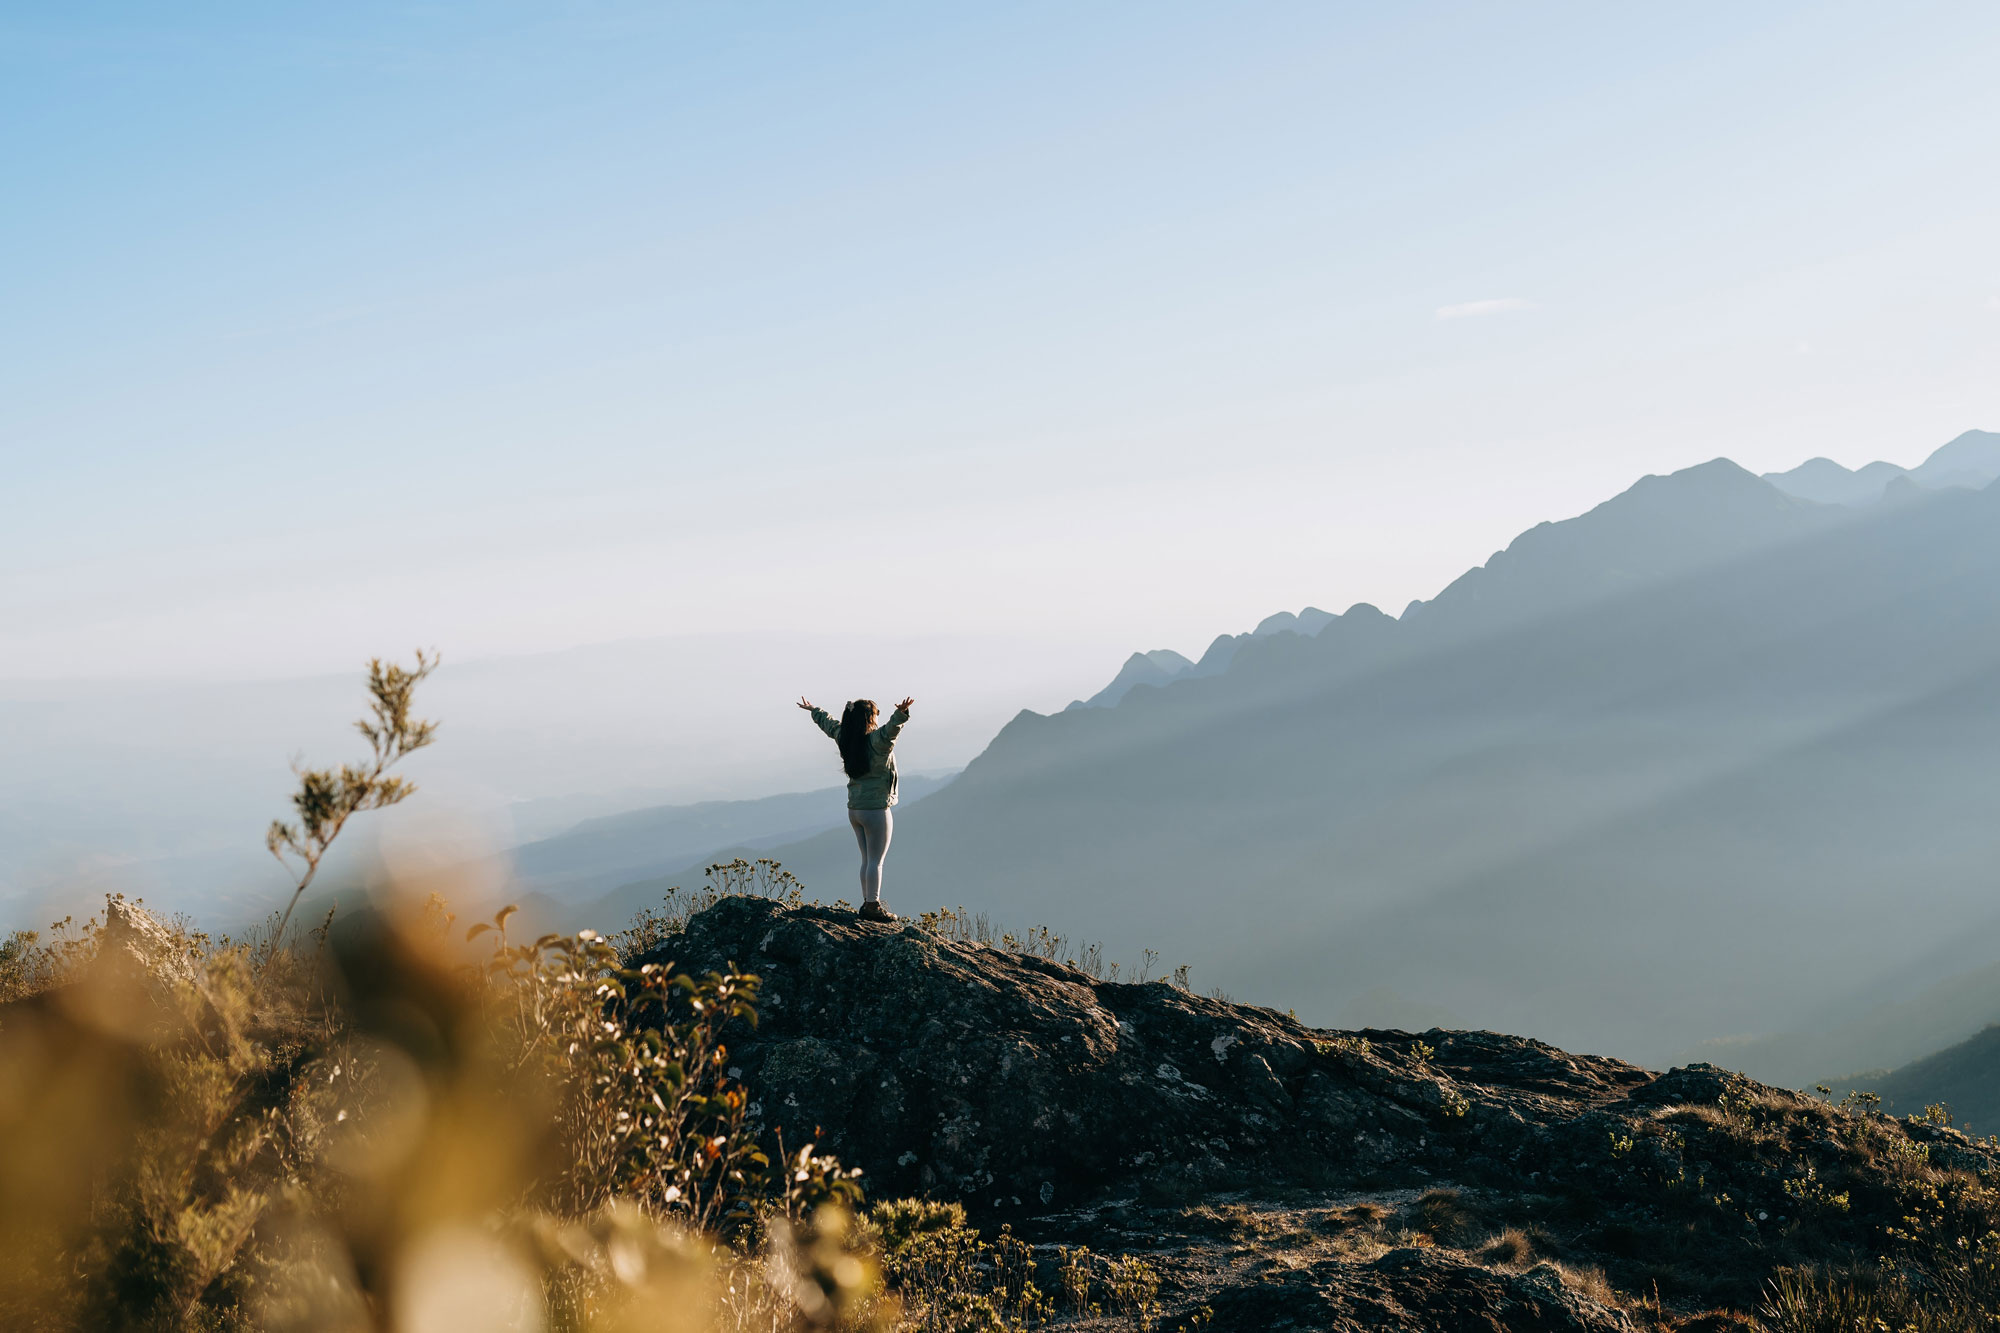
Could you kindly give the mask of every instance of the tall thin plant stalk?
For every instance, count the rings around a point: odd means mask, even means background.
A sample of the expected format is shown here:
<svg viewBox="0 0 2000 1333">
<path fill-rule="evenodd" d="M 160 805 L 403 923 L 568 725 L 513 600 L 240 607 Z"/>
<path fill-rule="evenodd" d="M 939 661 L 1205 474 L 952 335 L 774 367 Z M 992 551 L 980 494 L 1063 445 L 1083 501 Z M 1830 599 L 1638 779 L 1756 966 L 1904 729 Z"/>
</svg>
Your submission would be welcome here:
<svg viewBox="0 0 2000 1333">
<path fill-rule="evenodd" d="M 353 815 L 396 805 L 418 790 L 408 779 L 390 775 L 389 770 L 409 754 L 432 743 L 438 724 L 412 717 L 414 689 L 437 668 L 439 656 L 418 650 L 414 669 L 372 658 L 368 665 L 367 685 L 371 713 L 354 724 L 371 748 L 368 760 L 334 769 L 308 769 L 292 765 L 300 785 L 291 798 L 297 822 L 274 821 L 267 834 L 267 848 L 295 881 L 294 891 L 266 948 L 265 967 L 277 956 L 292 914 L 312 883 L 328 850 Z"/>
</svg>

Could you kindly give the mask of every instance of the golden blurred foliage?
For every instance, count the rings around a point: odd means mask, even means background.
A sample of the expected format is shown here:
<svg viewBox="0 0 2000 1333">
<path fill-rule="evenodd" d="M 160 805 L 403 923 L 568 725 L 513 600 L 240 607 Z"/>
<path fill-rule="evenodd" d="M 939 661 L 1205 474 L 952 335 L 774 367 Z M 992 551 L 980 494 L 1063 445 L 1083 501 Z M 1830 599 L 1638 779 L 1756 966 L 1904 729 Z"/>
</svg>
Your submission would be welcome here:
<svg viewBox="0 0 2000 1333">
<path fill-rule="evenodd" d="M 744 1090 L 727 1075 L 726 1030 L 756 1021 L 757 977 L 626 967 L 620 950 L 593 932 L 511 942 L 508 909 L 460 933 L 434 879 L 295 938 L 288 921 L 348 819 L 404 800 L 415 788 L 389 770 L 437 730 L 412 714 L 413 694 L 437 660 L 419 653 L 415 669 L 369 663 L 368 760 L 336 769 L 299 769 L 294 822 L 273 824 L 268 844 L 296 877 L 282 916 L 251 941 L 217 940 L 113 896 L 102 919 L 12 935 L 0 948 L 0 1326 L 25 1330 L 394 1330 L 398 1333 L 480 1333 L 481 1329 L 688 1333 L 888 1328 L 898 1321 L 857 1208 L 858 1175 L 805 1145 L 790 1153 L 759 1141 Z"/>
<path fill-rule="evenodd" d="M 284 950 L 204 940 L 116 899 L 60 957 L 32 938 L 5 957 L 15 996 L 0 1007 L 0 1320 L 9 1328 L 85 1329 L 708 1330 L 881 1327 L 894 1314 L 850 1209 L 859 1200 L 852 1174 L 807 1149 L 774 1160 L 745 1123 L 743 1094 L 722 1073 L 726 1024 L 754 1020 L 755 979 L 631 970 L 594 934 L 510 943 L 502 915 L 470 950 L 436 899 L 416 910 L 370 910 Z"/>
</svg>

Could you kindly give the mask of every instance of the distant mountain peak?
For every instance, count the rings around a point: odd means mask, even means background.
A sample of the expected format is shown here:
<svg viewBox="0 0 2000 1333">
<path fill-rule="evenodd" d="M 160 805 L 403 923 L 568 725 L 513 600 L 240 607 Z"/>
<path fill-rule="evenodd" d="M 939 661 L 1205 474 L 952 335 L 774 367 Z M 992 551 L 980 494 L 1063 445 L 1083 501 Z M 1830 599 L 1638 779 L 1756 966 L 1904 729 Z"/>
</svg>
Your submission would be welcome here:
<svg viewBox="0 0 2000 1333">
<path fill-rule="evenodd" d="M 1245 642 L 1287 634 L 1311 639 L 1343 620 L 1358 624 L 1389 619 L 1379 609 L 1368 603 L 1356 603 L 1343 617 L 1310 605 L 1297 612 L 1281 611 L 1264 618 L 1247 634 L 1216 636 L 1197 663 L 1172 650 L 1160 649 L 1132 654 L 1109 685 L 1088 699 L 1075 700 L 1063 711 L 1116 706 L 1136 685 L 1162 685 L 1180 678 L 1217 676 L 1225 672 Z"/>
<path fill-rule="evenodd" d="M 1632 486 L 1600 507 L 1614 506 L 1633 498 L 1665 493 L 1753 494 L 1764 495 L 1776 490 L 1769 483 L 1726 457 L 1717 458 L 1666 474 L 1647 474 Z"/>
<path fill-rule="evenodd" d="M 1753 481 L 1759 480 L 1756 476 L 1726 456 L 1718 456 L 1713 459 L 1665 474 L 1649 474 L 1641 479 L 1641 484 L 1651 481 L 1671 480 L 1675 479 L 1694 480 L 1727 478 L 1732 480 Z"/>
<path fill-rule="evenodd" d="M 1969 429 L 1936 450 L 1927 462 L 1945 458 L 1959 460 L 1974 454 L 2000 461 L 2000 432 L 1993 432 L 1977 429 Z"/>
<path fill-rule="evenodd" d="M 1934 490 L 1955 487 L 1983 488 L 2000 478 L 2000 434 L 1970 429 L 1934 451 L 1922 464 L 1912 470 L 1878 460 L 1853 471 L 1826 457 L 1816 457 L 1788 471 L 1764 474 L 1764 479 L 1789 495 L 1822 504 L 1857 506 L 1909 497 L 1911 487 Z"/>
<path fill-rule="evenodd" d="M 1336 619 L 1334 615 L 1316 607 L 1308 606 L 1297 614 L 1287 611 L 1278 612 L 1262 620 L 1251 633 L 1252 637 L 1266 637 L 1272 634 L 1289 632 L 1309 637 L 1315 635 Z"/>
<path fill-rule="evenodd" d="M 2000 434 L 1975 430 L 1962 433 L 1913 470 L 1878 461 L 1853 471 L 1825 456 L 1814 457 L 1787 472 L 1756 475 L 1724 456 L 1664 474 L 1647 475 L 1619 494 L 1570 519 L 1537 524 L 1429 600 L 1410 601 L 1401 620 L 1423 623 L 1427 631 L 1477 632 L 1570 610 L 1653 583 L 1698 573 L 1840 522 L 1843 508 L 1901 502 L 1947 486 L 1985 486 L 2000 477 Z M 1287 634 L 1314 639 L 1336 623 L 1355 627 L 1393 620 L 1373 605 L 1359 602 L 1340 616 L 1312 606 L 1268 615 L 1246 634 L 1217 636 L 1196 662 L 1166 649 L 1133 654 L 1106 688 L 1069 709 L 1116 706 L 1134 687 L 1225 674 L 1246 644 Z"/>
<path fill-rule="evenodd" d="M 1131 654 L 1109 685 L 1087 700 L 1074 700 L 1065 711 L 1114 706 L 1136 685 L 1162 685 L 1193 670 L 1196 664 L 1172 649 L 1156 649 Z"/>
<path fill-rule="evenodd" d="M 1981 489 L 2000 478 L 2000 434 L 1970 429 L 1935 451 L 1925 462 L 1909 474 L 1918 484 L 1932 488 L 1959 486 Z"/>
<path fill-rule="evenodd" d="M 1468 571 L 1428 602 L 1412 603 L 1404 618 L 1417 614 L 1428 625 L 1460 631 L 1478 631 L 1577 607 L 1648 584 L 1697 572 L 1814 530 L 1837 518 L 1837 510 L 1790 495 L 1724 457 L 1667 474 L 1646 476 L 1620 494 L 1571 519 L 1540 524 L 1524 532 L 1484 565 Z"/>
<path fill-rule="evenodd" d="M 1194 665 L 1192 661 L 1176 651 L 1162 648 L 1133 654 L 1126 663 L 1126 667 L 1135 667 L 1138 663 L 1143 662 L 1171 675 L 1186 671 Z"/>
</svg>

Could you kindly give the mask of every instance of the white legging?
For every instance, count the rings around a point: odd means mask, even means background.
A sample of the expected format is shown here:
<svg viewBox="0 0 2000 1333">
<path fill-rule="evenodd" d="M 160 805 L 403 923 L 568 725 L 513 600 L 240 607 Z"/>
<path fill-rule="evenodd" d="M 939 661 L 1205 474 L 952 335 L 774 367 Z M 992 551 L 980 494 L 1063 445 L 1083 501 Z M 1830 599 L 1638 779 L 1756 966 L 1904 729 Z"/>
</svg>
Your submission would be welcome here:
<svg viewBox="0 0 2000 1333">
<path fill-rule="evenodd" d="M 888 808 L 867 810 L 849 809 L 850 822 L 862 857 L 860 875 L 863 903 L 875 902 L 880 900 L 883 865 L 892 834 L 892 814 Z"/>
</svg>

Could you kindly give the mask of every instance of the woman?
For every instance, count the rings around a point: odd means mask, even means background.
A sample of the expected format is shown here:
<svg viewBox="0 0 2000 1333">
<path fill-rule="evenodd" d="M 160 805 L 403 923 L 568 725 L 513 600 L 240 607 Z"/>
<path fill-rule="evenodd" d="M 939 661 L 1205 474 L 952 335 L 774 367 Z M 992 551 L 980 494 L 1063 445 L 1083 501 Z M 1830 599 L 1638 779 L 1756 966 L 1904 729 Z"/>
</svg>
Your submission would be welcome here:
<svg viewBox="0 0 2000 1333">
<path fill-rule="evenodd" d="M 809 713 L 820 729 L 837 742 L 848 784 L 848 814 L 861 854 L 862 918 L 890 923 L 899 919 L 881 903 L 882 870 L 892 831 L 891 807 L 896 804 L 898 775 L 893 752 L 895 740 L 910 714 L 914 699 L 906 697 L 897 707 L 884 727 L 875 728 L 877 709 L 872 700 L 849 701 L 839 722 L 802 697 L 797 706 Z"/>
</svg>

